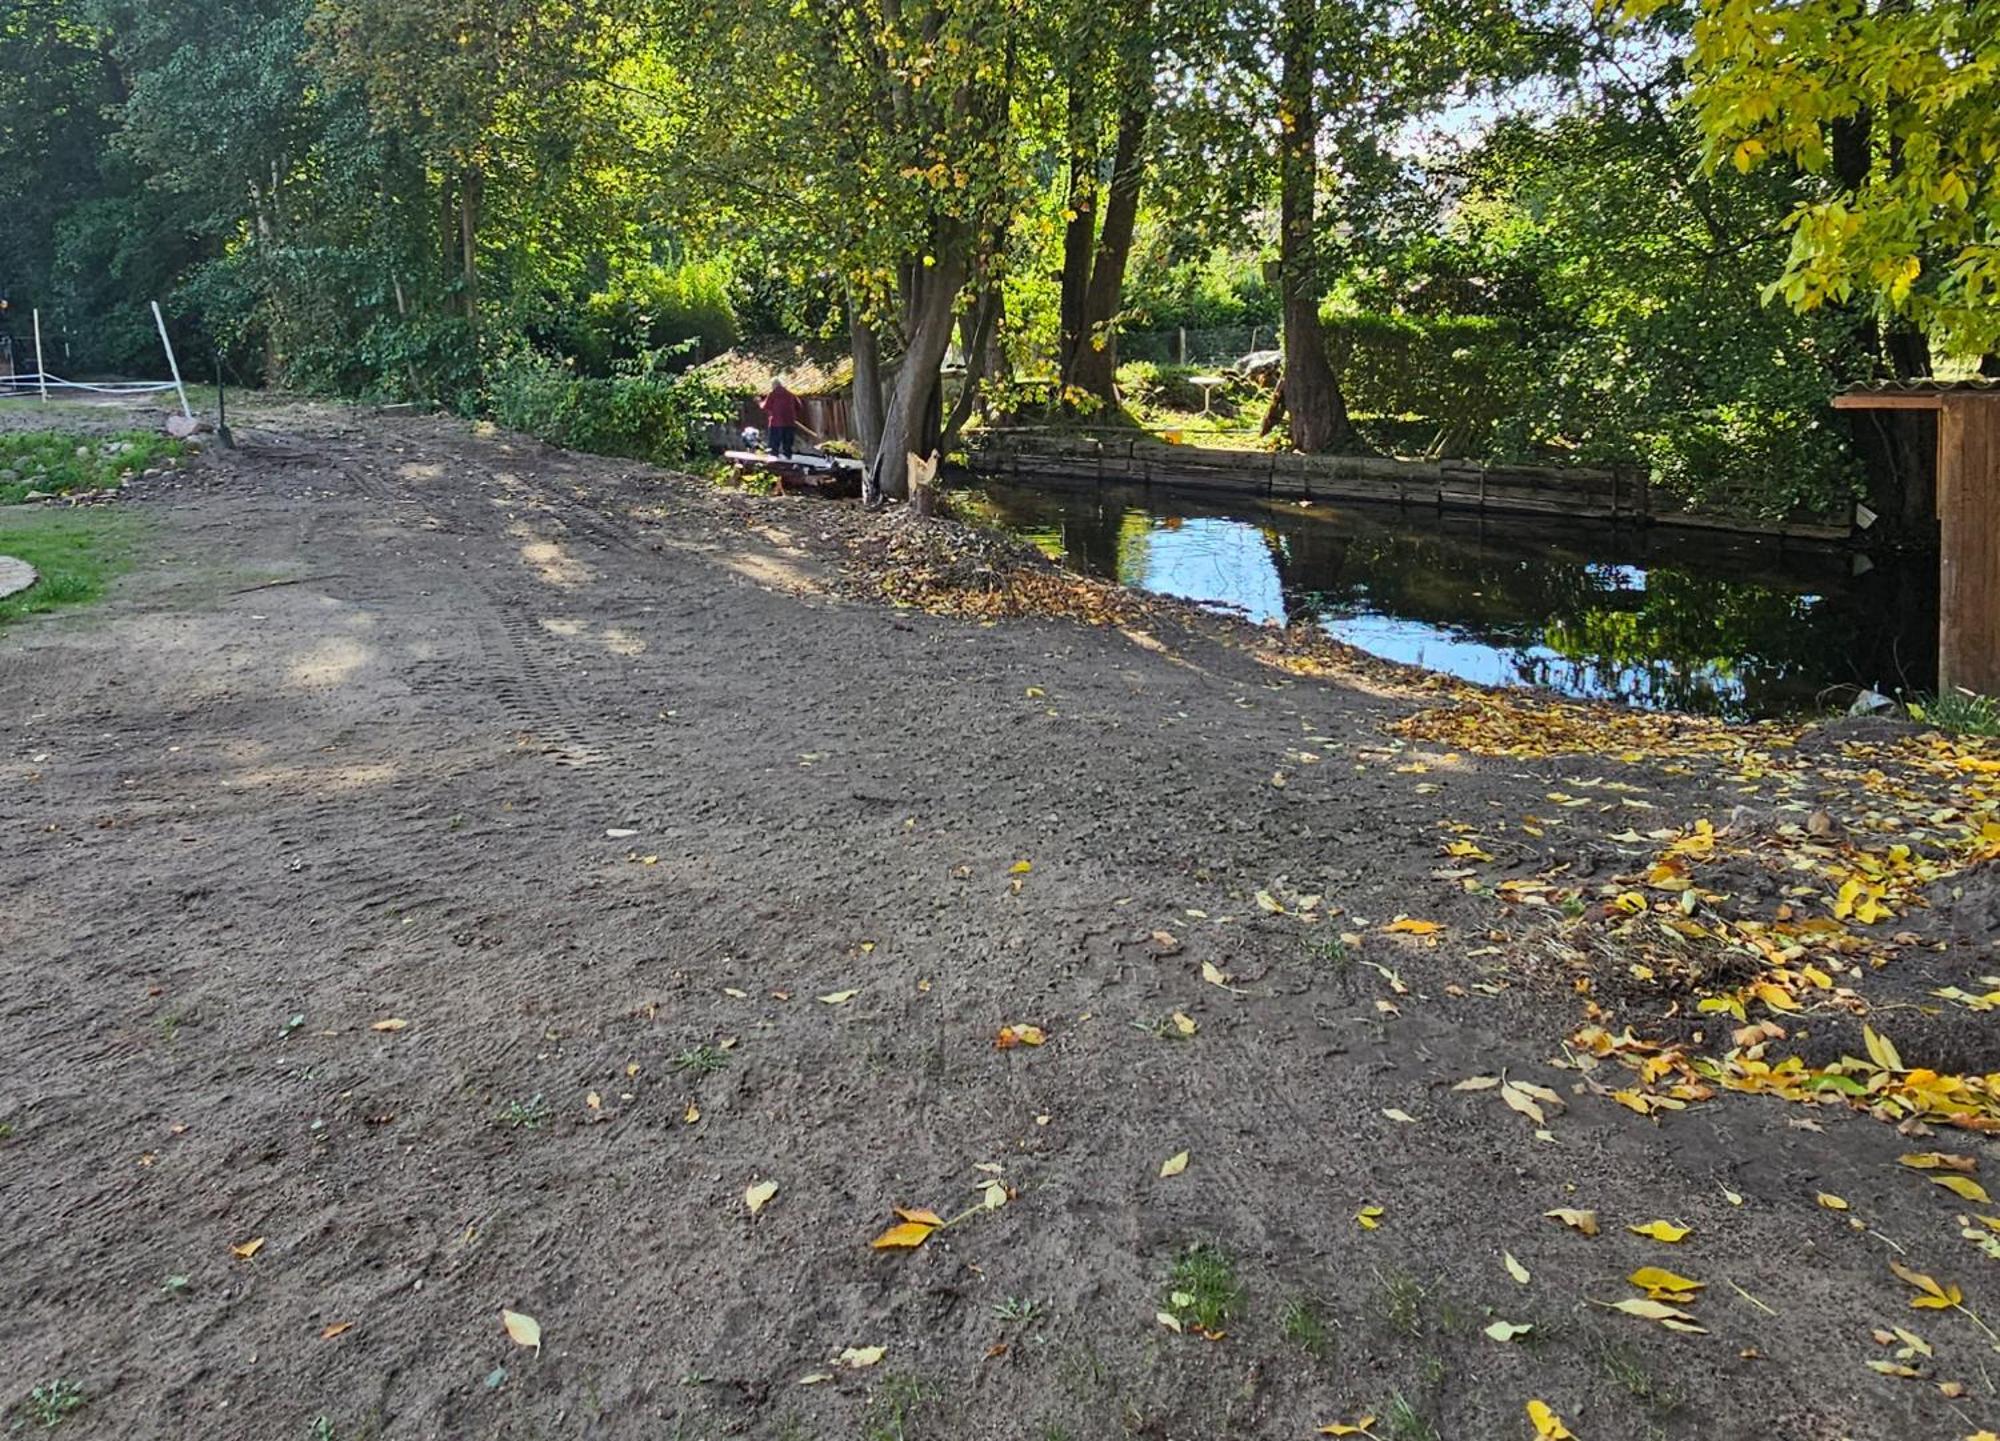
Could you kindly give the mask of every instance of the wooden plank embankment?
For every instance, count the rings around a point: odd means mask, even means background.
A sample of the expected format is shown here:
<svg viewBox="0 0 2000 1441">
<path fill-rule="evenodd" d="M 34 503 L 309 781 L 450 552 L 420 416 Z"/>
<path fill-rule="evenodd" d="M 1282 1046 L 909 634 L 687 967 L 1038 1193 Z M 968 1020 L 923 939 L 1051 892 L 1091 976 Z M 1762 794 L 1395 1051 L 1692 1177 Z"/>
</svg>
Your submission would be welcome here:
<svg viewBox="0 0 2000 1441">
<path fill-rule="evenodd" d="M 1635 469 L 1485 464 L 1466 460 L 1410 461 L 1368 456 L 1319 456 L 1174 445 L 1144 437 L 1090 436 L 1029 432 L 987 432 L 973 443 L 968 466 L 976 474 L 1075 485 L 1078 481 L 1159 487 L 1210 496 L 1248 496 L 1278 500 L 1374 502 L 1452 510 L 1664 525 L 1818 541 L 1850 539 L 1853 527 L 1812 520 L 1765 522 L 1725 513 L 1704 513 L 1657 506 L 1645 476 Z"/>
</svg>

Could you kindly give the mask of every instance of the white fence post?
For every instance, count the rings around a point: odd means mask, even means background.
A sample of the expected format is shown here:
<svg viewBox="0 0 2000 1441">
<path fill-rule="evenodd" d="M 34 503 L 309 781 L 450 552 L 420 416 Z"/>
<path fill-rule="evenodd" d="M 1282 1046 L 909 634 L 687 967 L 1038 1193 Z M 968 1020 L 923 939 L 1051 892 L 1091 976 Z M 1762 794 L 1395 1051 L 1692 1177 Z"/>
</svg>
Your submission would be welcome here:
<svg viewBox="0 0 2000 1441">
<path fill-rule="evenodd" d="M 37 374 L 41 403 L 46 404 L 48 400 L 47 374 L 43 356 L 43 345 L 38 307 L 32 311 L 33 329 L 35 344 Z"/>
<path fill-rule="evenodd" d="M 192 413 L 167 331 L 159 302 L 154 300 L 151 307 L 166 354 L 176 390 L 186 419 L 193 420 Z"/>
</svg>

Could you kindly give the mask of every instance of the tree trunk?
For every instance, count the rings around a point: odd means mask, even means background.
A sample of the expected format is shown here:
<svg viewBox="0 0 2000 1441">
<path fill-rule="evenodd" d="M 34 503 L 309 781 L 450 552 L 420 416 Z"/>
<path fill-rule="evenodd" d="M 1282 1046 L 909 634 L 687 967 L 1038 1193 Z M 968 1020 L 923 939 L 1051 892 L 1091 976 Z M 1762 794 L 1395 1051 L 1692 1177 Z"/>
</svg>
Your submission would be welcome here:
<svg viewBox="0 0 2000 1441">
<path fill-rule="evenodd" d="M 1320 287 L 1316 253 L 1317 113 L 1316 104 L 1317 0 L 1284 0 L 1280 21 L 1280 259 L 1284 333 L 1283 398 L 1289 414 L 1289 440 L 1295 450 L 1310 453 L 1353 450 L 1362 448 L 1350 421 L 1339 382 L 1328 361 L 1319 317 Z"/>
<path fill-rule="evenodd" d="M 865 319 L 856 303 L 850 297 L 849 314 L 853 361 L 852 412 L 857 441 L 865 464 L 871 464 L 879 450 L 883 427 L 883 404 L 879 339 L 873 323 Z"/>
<path fill-rule="evenodd" d="M 1101 399 L 1108 406 L 1115 406 L 1117 357 L 1115 322 L 1122 305 L 1122 286 L 1132 247 L 1144 174 L 1144 141 L 1152 99 L 1151 85 L 1147 84 L 1128 96 L 1120 115 L 1113 171 L 1084 306 L 1082 337 L 1073 354 L 1066 382 Z"/>
<path fill-rule="evenodd" d="M 955 304 L 966 277 L 967 263 L 956 247 L 939 245 L 935 264 L 913 273 L 908 287 L 904 354 L 887 398 L 879 443 L 864 478 L 864 497 L 872 503 L 884 497 L 908 498 L 908 456 L 926 457 L 935 453 L 939 426 L 938 393 L 940 370 L 953 333 Z"/>
<path fill-rule="evenodd" d="M 1068 215 L 1064 231 L 1059 304 L 1058 370 L 1066 378 L 1072 368 L 1077 348 L 1087 333 L 1086 307 L 1096 229 L 1096 183 L 1097 139 L 1086 80 L 1073 77 L 1069 95 L 1069 180 L 1066 204 Z"/>
<path fill-rule="evenodd" d="M 477 304 L 478 293 L 477 243 L 483 192 L 483 175 L 475 165 L 462 173 L 459 189 L 459 235 L 462 299 L 467 321 L 476 331 L 478 320 Z"/>
</svg>

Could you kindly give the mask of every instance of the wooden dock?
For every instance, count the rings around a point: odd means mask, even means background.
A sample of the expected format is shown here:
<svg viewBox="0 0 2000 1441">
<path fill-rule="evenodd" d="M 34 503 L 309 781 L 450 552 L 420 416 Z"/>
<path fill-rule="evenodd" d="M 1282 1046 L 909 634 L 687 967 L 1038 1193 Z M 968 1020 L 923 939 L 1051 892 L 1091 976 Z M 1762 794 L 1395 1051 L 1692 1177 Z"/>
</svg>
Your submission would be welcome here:
<svg viewBox="0 0 2000 1441">
<path fill-rule="evenodd" d="M 1851 517 L 1843 524 L 1814 516 L 1772 523 L 1725 513 L 1683 509 L 1656 496 L 1644 473 L 1635 467 L 1601 468 L 1493 465 L 1463 460 L 1409 461 L 1377 457 L 1325 456 L 1167 444 L 1149 437 L 998 430 L 969 436 L 969 468 L 976 474 L 1020 479 L 1155 486 L 1211 496 L 1243 495 L 1276 500 L 1386 502 L 1404 506 L 1685 527 L 1818 541 L 1846 541 L 1855 533 Z"/>
<path fill-rule="evenodd" d="M 780 494 L 816 495 L 825 498 L 856 498 L 862 493 L 863 468 L 860 462 L 840 457 L 800 454 L 785 458 L 763 451 L 726 450 L 722 456 L 732 467 L 739 482 L 751 474 L 765 474 L 774 477 Z"/>
</svg>

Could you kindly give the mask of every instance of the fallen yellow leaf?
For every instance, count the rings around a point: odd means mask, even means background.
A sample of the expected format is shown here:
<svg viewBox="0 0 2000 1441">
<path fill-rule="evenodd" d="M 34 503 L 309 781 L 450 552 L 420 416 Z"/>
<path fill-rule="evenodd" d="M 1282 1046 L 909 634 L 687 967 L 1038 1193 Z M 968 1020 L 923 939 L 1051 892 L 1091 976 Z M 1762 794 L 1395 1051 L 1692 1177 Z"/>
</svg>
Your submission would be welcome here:
<svg viewBox="0 0 2000 1441">
<path fill-rule="evenodd" d="M 1374 1415 L 1365 1415 L 1352 1422 L 1333 1422 L 1318 1427 L 1317 1434 L 1340 1437 L 1347 1436 L 1368 1435 L 1375 1421 Z"/>
<path fill-rule="evenodd" d="M 778 1192 L 778 1184 L 774 1181 L 767 1180 L 748 1186 L 743 1194 L 744 1202 L 751 1215 L 756 1216 Z"/>
<path fill-rule="evenodd" d="M 1706 1283 L 1679 1275 L 1661 1268 L 1641 1267 L 1629 1276 L 1631 1284 L 1649 1292 L 1688 1293 L 1705 1288 Z"/>
<path fill-rule="evenodd" d="M 1386 933 L 1427 936 L 1437 933 L 1441 928 L 1440 923 L 1427 920 L 1415 919 L 1405 916 L 1398 916 L 1383 928 Z"/>
<path fill-rule="evenodd" d="M 1370 1205 L 1362 1208 L 1356 1215 L 1355 1219 L 1363 1229 L 1372 1230 L 1379 1228 L 1381 1218 L 1385 1213 L 1384 1208 L 1378 1205 Z"/>
<path fill-rule="evenodd" d="M 939 1226 L 927 1222 L 917 1221 L 904 1221 L 890 1228 L 871 1242 L 872 1249 L 914 1248 L 921 1245 Z"/>
<path fill-rule="evenodd" d="M 830 1005 L 844 1005 L 853 999 L 858 993 L 858 989 L 851 989 L 819 996 L 817 999 L 821 1002 Z"/>
<path fill-rule="evenodd" d="M 1960 1288 L 1954 1284 L 1941 1285 L 1933 1277 L 1904 1266 L 1892 1259 L 1889 1264 L 1893 1273 L 1922 1293 L 1911 1301 L 1912 1308 L 1948 1309 L 1960 1305 L 1963 1298 Z"/>
<path fill-rule="evenodd" d="M 1230 977 L 1211 962 L 1204 960 L 1201 964 L 1201 973 L 1204 980 L 1213 985 L 1220 987 L 1227 987 Z"/>
<path fill-rule="evenodd" d="M 1843 1211 L 1849 1209 L 1849 1204 L 1843 1197 L 1819 1191 L 1816 1195 L 1817 1202 L 1821 1207 L 1832 1210 Z"/>
<path fill-rule="evenodd" d="M 1197 1025 L 1195 1021 L 1180 1011 L 1175 1011 L 1172 1015 L 1172 1022 L 1178 1033 L 1185 1037 L 1193 1037 L 1197 1032 Z"/>
<path fill-rule="evenodd" d="M 1899 1163 L 1907 1167 L 1922 1170 L 1946 1170 L 1970 1174 L 1977 1169 L 1977 1158 L 1968 1155 L 1936 1152 L 1909 1153 L 1899 1156 Z"/>
<path fill-rule="evenodd" d="M 1184 1150 L 1172 1156 L 1162 1163 L 1159 1173 L 1162 1178 L 1177 1176 L 1186 1170 L 1190 1158 L 1188 1152 Z"/>
<path fill-rule="evenodd" d="M 321 1339 L 326 1340 L 335 1338 L 351 1329 L 354 1323 L 350 1321 L 344 1321 L 329 1324 L 322 1329 Z"/>
<path fill-rule="evenodd" d="M 409 1022 L 402 1018 L 386 1018 L 372 1023 L 370 1029 L 379 1032 L 394 1032 L 407 1028 Z"/>
<path fill-rule="evenodd" d="M 1032 862 L 1026 859 L 1021 859 L 1013 863 L 1008 870 L 1010 874 L 1020 875 L 1029 873 L 1032 869 Z"/>
<path fill-rule="evenodd" d="M 1979 1204 L 1991 1204 L 1991 1198 L 1983 1186 L 1971 1177 L 1957 1174 L 1931 1176 L 1933 1183 L 1944 1187 L 1965 1200 Z"/>
<path fill-rule="evenodd" d="M 855 1369 L 871 1367 L 880 1362 L 886 1351 L 885 1347 L 877 1345 L 865 1347 L 849 1347 L 844 1349 L 838 1358 L 840 1363 Z"/>
<path fill-rule="evenodd" d="M 256 1237 L 245 1242 L 231 1245 L 230 1250 L 237 1257 L 243 1259 L 249 1259 L 259 1252 L 265 1244 L 265 1237 Z"/>
<path fill-rule="evenodd" d="M 1692 1232 L 1692 1228 L 1676 1225 L 1664 1220 L 1657 1220 L 1641 1225 L 1628 1225 L 1626 1230 L 1665 1243 L 1678 1243 Z"/>
<path fill-rule="evenodd" d="M 1577 1230 L 1586 1236 L 1593 1237 L 1597 1235 L 1599 1229 L 1596 1215 L 1594 1211 L 1559 1208 L 1544 1213 L 1546 1218 L 1554 1219 Z"/>
<path fill-rule="evenodd" d="M 1531 1273 L 1509 1252 L 1503 1252 L 1503 1263 L 1510 1276 L 1519 1284 L 1526 1285 L 1530 1283 Z"/>
<path fill-rule="evenodd" d="M 501 1317 L 506 1333 L 519 1345 L 539 1350 L 542 1343 L 541 1327 L 536 1319 L 531 1316 L 502 1308 Z"/>
<path fill-rule="evenodd" d="M 1008 1049 L 1018 1046 L 1040 1046 L 1045 1043 L 1046 1033 L 1039 1027 L 1023 1024 L 1014 1024 L 1001 1027 L 995 1042 L 995 1049 Z"/>
<path fill-rule="evenodd" d="M 1535 1429 L 1538 1441 L 1575 1441 L 1574 1434 L 1566 1426 L 1558 1415 L 1544 1402 L 1538 1399 L 1532 1399 L 1526 1403 L 1527 1414 Z"/>
</svg>

